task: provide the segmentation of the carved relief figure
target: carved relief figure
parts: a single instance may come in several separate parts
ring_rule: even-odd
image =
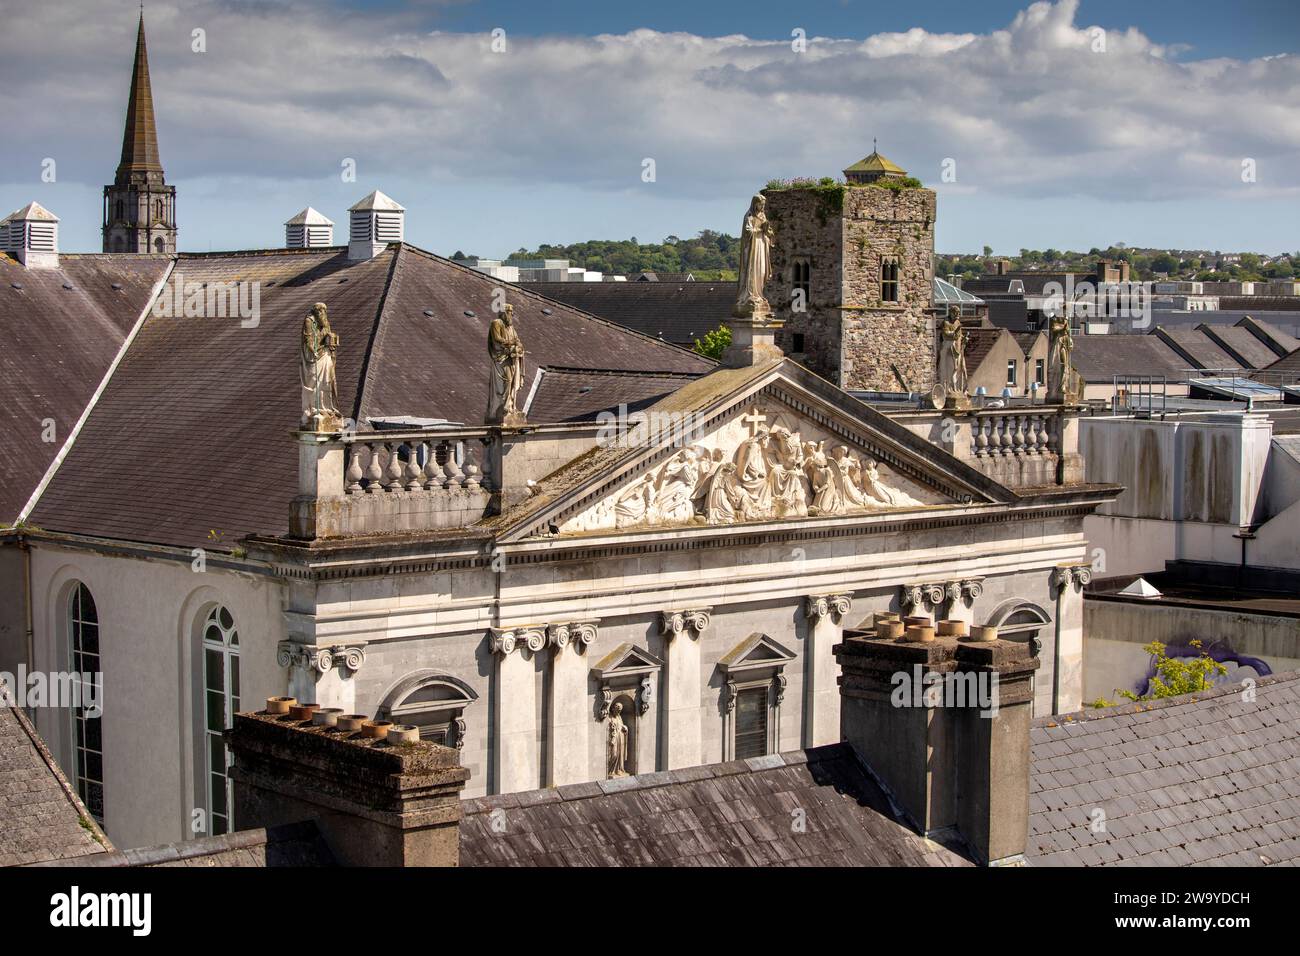
[[[857,456],[846,444],[827,450],[827,441],[805,441],[788,425],[762,425],[769,417],[754,410],[728,425],[732,439],[713,449],[699,443],[679,450],[670,458],[562,525],[564,533],[649,525],[678,525],[698,522],[715,525],[747,521],[835,515],[926,504],[887,480],[874,459]]]
[[[607,777],[612,778],[627,776],[626,765],[627,761],[628,729],[621,717],[623,703],[615,702],[611,707],[608,722],[607,755]]]
[[[763,290],[771,272],[771,247],[773,231],[766,213],[766,198],[760,194],[754,196],[743,222],[741,236],[741,250],[738,277],[738,298],[734,313],[738,317],[762,317],[772,314]]]
[[[513,306],[507,303],[490,324],[488,340],[488,351],[491,362],[490,390],[488,408],[485,420],[488,424],[518,425],[523,423],[524,417],[517,406],[517,395],[522,383],[524,350],[516,328],[513,323]]]
[[[302,390],[303,417],[301,424],[304,429],[320,432],[332,432],[342,427],[342,418],[337,406],[337,390],[335,352],[339,343],[338,335],[331,330],[325,303],[317,302],[304,319],[300,352],[300,382]]]
[[[938,382],[952,394],[966,394],[968,385],[968,378],[965,357],[967,338],[966,332],[961,322],[960,306],[950,306],[946,318],[941,324],[941,345],[939,356]]]

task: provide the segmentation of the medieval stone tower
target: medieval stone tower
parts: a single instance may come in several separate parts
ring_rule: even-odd
[[[931,310],[936,193],[921,187],[897,166],[875,152],[844,171],[845,183],[802,181],[766,188],[767,210],[775,231],[772,252],[772,271],[766,293],[776,318],[785,323],[777,339],[786,354],[846,390],[928,391],[935,381],[935,319]]]
[[[173,253],[177,251],[177,231],[175,215],[175,187],[166,184],[163,169],[160,163],[148,65],[142,12],[137,35],[134,64],[120,161],[113,184],[104,187],[103,222],[103,251],[133,253]]]

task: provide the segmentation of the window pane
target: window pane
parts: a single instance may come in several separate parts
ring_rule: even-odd
[[[225,776],[213,773],[210,777],[211,785],[211,804],[213,814],[225,815],[226,811],[226,789]]]
[[[736,709],[735,759],[764,755],[767,751],[767,742],[768,692],[767,688],[755,688],[739,692]]]
[[[226,608],[222,607],[219,613],[219,620],[222,628],[227,631],[232,630],[234,626],[233,619],[229,612]]]
[[[231,655],[230,659],[231,679],[231,695],[237,699],[240,694],[239,665],[239,659],[238,655]],[[237,703],[234,708],[237,709]]]
[[[218,692],[208,691],[206,695],[207,699],[206,720],[208,729],[213,731],[222,730],[226,728],[225,699],[224,695]]]
[[[213,649],[205,649],[205,677],[207,690],[224,691],[225,686],[224,675],[224,669],[221,652]]]

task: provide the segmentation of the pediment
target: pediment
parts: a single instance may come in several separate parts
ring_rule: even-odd
[[[727,674],[743,671],[783,665],[795,659],[794,653],[765,634],[757,632],[750,635],[719,660],[719,667]]]
[[[629,417],[591,456],[572,465],[580,479],[545,503],[515,532],[572,535],[831,518],[915,510],[991,500],[988,480],[925,439],[800,368],[782,362],[749,379],[729,396],[707,391],[710,380],[733,381],[734,369],[712,373],[643,413]]]
[[[618,646],[592,668],[597,679],[604,680],[621,676],[639,676],[657,671],[663,666],[663,661],[647,651],[625,642]]]

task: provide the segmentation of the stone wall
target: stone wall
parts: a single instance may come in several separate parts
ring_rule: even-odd
[[[846,389],[927,391],[934,383],[935,327],[931,313],[935,192],[925,189],[892,190],[874,186],[774,190],[767,193],[769,214],[775,229],[772,269],[767,294],[777,318],[786,323],[777,340],[782,349],[822,376]],[[881,260],[896,257],[899,265],[899,303],[881,302]],[[806,312],[791,308],[795,265],[805,259],[810,265],[810,287]],[[796,335],[802,338],[803,349],[797,348]]]

